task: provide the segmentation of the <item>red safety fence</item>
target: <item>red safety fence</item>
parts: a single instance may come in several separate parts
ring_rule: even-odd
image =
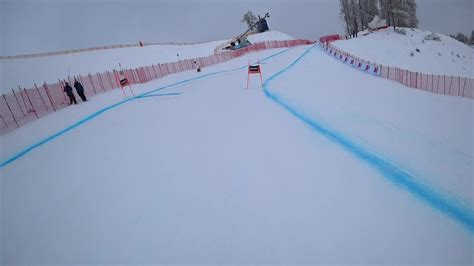
[[[334,41],[343,39],[343,36],[339,35],[326,35],[328,36],[323,36],[319,38],[320,43],[329,43]]]
[[[56,83],[50,84],[44,83],[40,85],[34,84],[34,87],[27,89],[23,88],[13,89],[11,93],[1,95],[0,100],[0,135],[8,132],[42,116],[69,106],[69,99],[63,91],[66,80],[72,81],[75,78],[82,83],[85,91],[85,95],[89,98],[94,96],[120,87],[116,78],[116,70],[99,73],[69,77],[65,80],[60,80]],[[227,51],[217,54],[193,59],[189,59],[147,66],[123,70],[130,84],[142,84],[165,76],[170,74],[195,69],[194,60],[202,68],[230,60],[248,53],[267,49],[291,47],[312,44],[315,42],[308,40],[289,40],[287,41],[269,41],[253,44],[242,49],[231,51]]]
[[[0,56],[0,60],[12,60],[34,58],[52,56],[63,55],[77,53],[96,51],[114,49],[136,47],[151,46],[174,45],[174,46],[179,45],[193,45],[200,44],[208,42],[191,42],[177,43],[169,42],[157,43],[159,42],[153,43],[146,43],[140,42],[135,44],[130,44],[112,45],[96,47],[75,49],[59,51],[48,52],[42,53],[26,54],[9,56]]]
[[[320,44],[321,46],[327,53],[340,61],[357,69],[376,76],[381,76],[381,70],[380,65],[361,59],[341,50],[333,46],[328,42]]]
[[[382,65],[368,61],[343,51],[331,44],[333,41],[346,39],[344,36],[336,35],[322,36],[320,40],[322,48],[328,53],[337,59],[349,65],[351,65],[361,70],[374,75],[400,83],[408,87],[418,89],[437,94],[470,98],[474,99],[474,79],[465,77],[440,75],[429,74],[411,71],[395,67]]]

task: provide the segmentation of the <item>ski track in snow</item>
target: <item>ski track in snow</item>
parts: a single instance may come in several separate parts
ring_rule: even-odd
[[[403,188],[436,209],[445,213],[462,224],[472,233],[474,233],[474,211],[469,207],[464,205],[455,199],[451,199],[438,193],[428,185],[420,182],[416,178],[397,166],[390,163],[379,156],[367,150],[353,142],[349,138],[338,132],[326,127],[320,122],[303,114],[298,107],[286,101],[270,91],[269,84],[274,80],[284,74],[295,66],[317,46],[314,46],[304,52],[288,66],[279,71],[266,80],[263,86],[265,95],[270,99],[280,105],[297,118],[307,124],[319,134],[323,135],[333,142],[339,145],[361,160],[367,163],[382,174],[382,175],[395,184]]]
[[[264,94],[272,101],[268,101],[270,106],[275,105],[275,109],[282,107],[279,115],[282,115],[283,118],[286,111],[289,113],[289,121],[294,120],[296,125],[301,124],[301,127],[304,129],[307,126],[308,129],[308,135],[312,136],[321,136],[326,139],[329,146],[337,147],[336,149],[340,149],[342,153],[346,153],[348,157],[354,157],[355,165],[365,166],[366,165],[370,174],[372,171],[375,179],[370,180],[371,183],[378,183],[380,179],[380,183],[387,183],[387,187],[393,186],[393,190],[397,192],[400,190],[400,195],[407,194],[405,201],[404,197],[393,197],[393,202],[403,204],[403,206],[420,205],[420,209],[415,209],[417,213],[411,213],[407,211],[395,212],[397,215],[401,215],[393,219],[394,224],[390,224],[391,220],[384,216],[383,213],[388,214],[396,210],[396,205],[394,209],[391,209],[390,202],[381,200],[379,197],[383,198],[383,193],[388,193],[381,190],[376,191],[382,194],[376,194],[372,199],[377,202],[380,200],[382,206],[380,208],[383,210],[381,213],[378,212],[373,212],[373,216],[370,216],[375,218],[371,225],[380,224],[382,227],[393,228],[387,231],[380,231],[376,233],[366,232],[364,230],[353,230],[352,232],[345,231],[347,228],[358,228],[358,227],[350,227],[353,226],[353,221],[349,218],[346,213],[348,212],[353,211],[354,216],[360,216],[364,217],[363,214],[361,216],[359,207],[362,209],[367,207],[365,204],[370,205],[370,202],[364,202],[361,207],[356,204],[352,204],[352,211],[351,208],[347,208],[346,205],[341,205],[340,211],[347,215],[342,215],[340,218],[345,221],[341,222],[339,228],[334,229],[334,232],[340,232],[341,242],[327,241],[325,237],[330,238],[329,240],[336,238],[337,239],[337,235],[336,236],[330,234],[328,235],[324,235],[325,234],[311,235],[308,232],[303,232],[305,236],[311,236],[316,238],[310,239],[311,241],[307,243],[304,242],[295,242],[295,238],[298,238],[292,230],[285,229],[282,225],[286,225],[286,224],[273,223],[276,224],[276,234],[281,233],[285,236],[285,232],[290,232],[289,235],[291,236],[287,238],[282,237],[281,239],[285,239],[285,243],[290,245],[288,247],[283,247],[294,252],[291,246],[301,249],[308,247],[308,243],[313,243],[319,240],[325,242],[322,246],[338,246],[337,244],[345,243],[355,240],[352,243],[357,243],[350,248],[355,251],[356,254],[358,249],[357,245],[364,246],[361,240],[364,240],[364,238],[375,235],[380,235],[380,242],[374,244],[369,254],[383,254],[383,258],[387,258],[386,256],[397,254],[397,250],[391,251],[390,248],[401,245],[402,249],[413,250],[414,253],[419,253],[420,257],[427,260],[428,258],[425,253],[423,253],[425,243],[428,249],[433,250],[433,254],[439,254],[438,257],[455,257],[456,246],[452,246],[452,250],[435,249],[437,248],[436,244],[444,244],[442,247],[449,247],[449,240],[443,239],[443,228],[447,228],[449,235],[456,235],[448,230],[453,230],[443,222],[456,224],[458,222],[461,226],[459,226],[461,235],[467,238],[472,236],[472,234],[464,235],[464,231],[466,227],[468,232],[473,232],[473,218],[474,216],[471,208],[473,208],[460,205],[456,198],[447,197],[446,194],[438,193],[435,186],[432,187],[430,182],[425,182],[418,177],[416,174],[410,173],[407,170],[412,170],[407,168],[404,166],[399,168],[397,163],[392,163],[388,160],[386,155],[381,156],[373,151],[382,151],[381,149],[373,148],[366,143],[359,144],[355,138],[355,134],[348,133],[336,126],[334,127],[329,125],[325,121],[332,121],[331,119],[320,118],[317,112],[305,112],[300,103],[281,96],[275,90],[277,86],[269,86],[280,77],[284,77],[284,74],[289,73],[289,71],[296,69],[293,67],[297,66],[308,55],[315,52],[314,46],[301,53],[299,51],[297,56],[295,51],[295,58],[294,60],[293,53],[291,59],[285,60],[283,68],[278,67],[274,69],[278,72],[272,75],[264,81]],[[11,225],[11,228],[8,229],[13,229],[10,240],[18,241],[10,244],[10,249],[7,250],[19,250],[16,248],[19,242],[21,244],[22,239],[28,239],[28,238],[21,238],[27,236],[35,236],[35,234],[42,237],[36,237],[37,240],[42,242],[38,242],[39,244],[32,241],[25,248],[27,251],[36,249],[46,246],[44,243],[49,243],[47,240],[42,239],[42,237],[49,237],[46,233],[48,232],[59,232],[59,234],[66,235],[64,238],[60,238],[61,236],[52,236],[51,239],[60,244],[69,243],[71,239],[75,239],[71,236],[63,232],[69,229],[66,225],[61,234],[61,224],[75,224],[77,227],[70,226],[75,229],[72,232],[82,232],[77,234],[80,240],[87,239],[101,240],[100,236],[96,238],[96,234],[93,234],[94,237],[88,238],[80,233],[88,234],[80,231],[82,225],[76,225],[81,223],[93,223],[94,227],[101,228],[101,222],[109,220],[103,217],[109,217],[110,213],[114,213],[113,210],[110,210],[110,204],[106,204],[108,201],[100,198],[99,200],[87,201],[90,198],[90,194],[84,193],[85,190],[82,183],[72,193],[71,190],[58,189],[54,191],[61,191],[67,196],[66,194],[76,193],[82,195],[83,193],[85,196],[83,198],[79,197],[81,201],[86,200],[87,202],[83,204],[88,207],[83,207],[82,205],[70,205],[70,202],[74,203],[74,200],[66,198],[60,193],[51,197],[46,195],[47,200],[45,202],[49,204],[44,204],[48,210],[52,209],[53,211],[51,213],[43,210],[42,213],[38,211],[36,219],[41,222],[36,221],[36,226],[43,226],[39,233],[35,231],[35,226],[30,226],[28,219],[22,219],[15,222],[20,222],[21,226],[15,227]],[[149,246],[157,249],[149,253],[160,253],[161,250],[165,250],[161,252],[170,252],[166,247],[179,246],[179,252],[176,252],[189,260],[189,257],[186,257],[186,254],[189,256],[189,253],[186,253],[186,246],[183,247],[183,243],[193,243],[194,241],[188,241],[194,238],[186,238],[185,235],[199,236],[199,228],[196,227],[190,227],[193,231],[186,231],[186,229],[190,229],[185,227],[187,221],[197,225],[198,227],[202,221],[206,225],[206,228],[211,228],[211,231],[207,232],[206,236],[199,239],[204,239],[206,238],[213,243],[218,243],[220,244],[225,242],[219,242],[220,238],[213,235],[213,232],[218,235],[222,232],[226,232],[223,236],[225,239],[231,239],[237,243],[239,243],[238,235],[232,235],[229,232],[231,229],[227,228],[224,230],[218,227],[223,220],[219,220],[219,217],[211,217],[208,221],[203,213],[199,212],[199,205],[188,205],[191,206],[189,209],[187,208],[185,210],[180,209],[181,205],[188,201],[174,202],[168,208],[172,208],[178,210],[173,214],[178,215],[184,215],[183,222],[180,223],[178,217],[176,221],[170,218],[163,219],[165,221],[165,225],[156,223],[156,220],[151,219],[150,225],[154,227],[161,227],[162,231],[156,231],[160,233],[156,235],[156,239],[170,240],[166,238],[167,235],[170,231],[172,235],[174,232],[177,236],[180,231],[182,242],[167,243],[162,247],[155,245]],[[117,103],[109,104],[107,107],[100,107],[100,110],[85,116],[84,118],[75,123],[71,123],[71,126],[65,128],[38,142],[32,146],[22,150],[23,151],[12,157],[9,157],[9,160],[0,162],[0,170],[5,169],[14,169],[16,165],[11,168],[7,168],[9,164],[16,160],[21,163],[21,158],[37,148],[59,138],[68,132],[79,129],[81,126],[109,112],[108,111],[117,111],[121,110],[115,108],[124,105],[125,103],[137,103],[146,99],[161,98],[160,96],[176,96],[179,97],[180,94],[172,92],[164,93],[163,90],[174,87],[181,84],[190,84],[191,82],[205,79],[207,77],[218,77],[244,70],[248,66],[233,68],[228,70],[217,71],[192,78],[185,79],[142,93],[133,98],[118,101]],[[416,227],[419,230],[421,229],[420,236],[429,231],[431,239],[424,242],[417,238],[415,229],[407,227],[413,227],[415,223],[411,223],[412,222],[410,214],[415,217],[418,212],[428,209],[427,212],[435,214],[434,217],[437,217],[439,212],[441,217],[439,220],[423,220],[420,227]],[[133,208],[134,205],[126,205],[129,209],[126,208],[123,209],[124,213],[131,213],[129,217],[133,217],[134,221],[140,225],[141,230],[149,230],[151,227],[146,227],[147,221],[144,217],[151,218],[142,213],[141,210],[138,211]],[[336,201],[339,199],[354,200],[344,194],[344,187],[336,187],[335,198],[325,197],[325,204],[331,206],[338,206]],[[397,234],[404,235],[403,231],[396,232],[396,223],[406,222],[405,227],[400,226],[400,230],[412,230],[411,234],[415,234],[413,236],[411,235],[403,242],[395,241],[390,237]],[[240,212],[237,210],[235,213],[235,216],[232,216],[232,212],[228,213],[218,208],[221,206],[227,206],[227,205],[219,205],[219,200],[210,204],[211,207],[216,209],[216,213],[224,213],[225,216],[230,216],[230,221],[236,217],[246,217],[244,211]],[[160,191],[150,190],[150,193],[145,192],[137,189],[140,193],[135,194],[127,188],[135,186],[132,184],[127,184],[126,193],[131,193],[126,200],[134,202],[133,198],[140,198],[139,194],[152,195],[159,195]],[[112,244],[112,242],[92,242],[90,247],[99,248],[98,250],[91,251],[89,254],[90,257],[99,256],[93,253],[94,252],[100,253],[108,250],[102,248],[101,244],[107,243],[108,246],[117,247]],[[14,202],[17,203],[16,205],[10,202],[8,206],[21,206],[19,211],[15,210],[12,212],[16,215],[19,213],[18,217],[28,217],[28,216],[20,216],[25,214],[21,212],[26,212],[22,204],[28,205],[29,200]],[[93,222],[90,221],[79,221],[76,216],[73,215],[71,216],[71,212],[75,213],[73,209],[79,209],[78,213],[86,213],[91,215],[89,220],[93,220]],[[88,190],[92,190],[91,195],[93,195],[96,188],[96,192],[101,195],[114,195],[114,188],[105,193],[99,191],[103,188],[99,185],[92,183],[92,189],[88,188]],[[184,188],[187,195],[194,193],[192,191],[197,184],[202,183],[202,181],[197,181],[194,183],[186,184]],[[259,234],[255,234],[251,231],[251,228],[260,228],[254,224],[250,223],[245,229],[250,231],[249,235],[256,235],[257,239],[265,239],[265,237],[262,237],[262,232],[258,232]],[[274,59],[292,49],[288,49],[271,55],[261,61]],[[360,176],[355,175],[350,177],[356,177],[353,184],[367,185],[362,180],[364,179],[363,175]],[[130,243],[148,243],[146,238],[138,240],[140,238],[126,238]],[[291,213],[282,212],[282,208],[285,210],[285,206],[276,204],[273,201],[272,204],[275,204],[278,211],[278,213],[284,213],[283,216],[291,216]],[[39,189],[30,183],[31,179],[19,185],[34,190]],[[300,208],[300,206],[310,206],[315,203],[307,204],[309,201],[306,201],[302,204],[287,207],[293,210]],[[95,209],[93,207],[91,213],[85,211],[86,210],[90,211],[89,207],[103,204],[108,207],[101,210],[99,207],[97,210]],[[278,243],[276,244],[275,239],[269,237],[268,242],[264,242],[267,249],[269,244],[278,246]],[[75,183],[67,178],[52,179],[56,182]],[[159,204],[154,206],[156,209],[153,209],[154,212],[159,212],[160,208],[163,208],[163,213],[167,213],[166,206],[158,206]],[[318,220],[324,220],[326,218],[322,216],[331,216],[331,213],[322,213],[323,215],[316,214]],[[152,202],[149,197],[145,197],[146,201],[138,202],[147,206]],[[238,250],[235,251],[236,246],[229,245],[229,250],[232,250],[232,254],[240,254]],[[258,205],[258,202],[252,202],[249,200],[249,205],[244,204],[242,206],[255,206],[257,204],[259,207],[267,205]],[[308,219],[308,227],[311,228],[315,227],[314,221],[316,220]],[[127,224],[127,215],[125,215],[119,219],[118,223],[125,221],[124,224]],[[61,221],[48,227],[49,219]],[[270,228],[272,224],[267,222],[266,218],[264,219],[266,222],[261,228]],[[285,181],[291,183],[296,182],[288,179],[293,173],[291,173],[285,176]],[[169,221],[171,223],[176,223],[176,228],[167,226],[166,221]],[[260,213],[266,210],[262,208],[256,208],[251,210]],[[274,199],[283,199],[286,202],[286,199],[284,197],[282,198],[281,193],[278,193]],[[343,250],[346,256],[350,257],[351,250],[350,249]],[[243,191],[247,191],[253,187],[246,183]],[[217,194],[217,197],[223,201],[227,200],[225,199],[225,193],[223,195]],[[21,193],[16,193],[15,198],[17,194],[18,198],[31,194],[31,193],[26,193],[22,195]],[[332,232],[331,229],[322,227],[321,232]],[[107,231],[111,224],[107,224],[102,228],[102,231]],[[431,228],[431,221],[433,221],[434,224],[440,223],[440,226]],[[38,156],[38,154],[31,154],[32,156],[23,158],[27,161],[32,157]],[[259,252],[258,250],[265,245],[253,247],[253,250]],[[376,250],[377,247],[390,247],[382,251]],[[116,257],[122,254],[112,253],[119,249],[113,249],[111,253]],[[312,150],[310,142],[304,142],[303,145],[309,145],[308,149]],[[370,224],[370,219],[364,218],[364,224]],[[113,183],[119,183],[124,180],[116,180],[116,177],[114,177]],[[229,222],[232,226],[239,225],[239,222]],[[144,233],[148,237],[154,233],[148,231]],[[166,198],[166,193],[161,200],[170,200],[174,198]],[[191,214],[196,216],[186,216],[182,213],[189,212]],[[360,237],[356,238],[350,236],[353,234],[360,234]],[[80,244],[73,243],[72,245],[76,245],[75,250],[83,242],[79,241]],[[304,227],[305,223],[296,223],[297,226]],[[11,258],[15,258],[15,253],[7,254]],[[321,191],[327,190],[327,186],[321,186]],[[49,201],[51,199],[58,203],[51,205]],[[18,180],[22,180],[22,176],[12,176],[12,179],[15,179],[14,177],[19,177]],[[45,179],[48,186],[52,184],[47,178]],[[269,215],[267,212],[268,217],[272,217],[272,219],[278,219],[278,217]],[[301,216],[297,218],[306,220],[307,216]],[[378,256],[375,255],[372,257],[363,254],[366,258],[373,258]],[[119,227],[119,229],[128,232],[127,230],[133,230]],[[120,231],[117,230],[113,235],[120,235]],[[267,100],[259,95],[259,98],[262,98],[263,104]],[[181,180],[170,182],[175,182],[181,186]],[[343,185],[351,190],[354,189],[346,184]],[[120,198],[113,199],[113,202],[121,201]],[[330,228],[332,224],[338,224],[337,221],[331,221]],[[309,161],[316,159],[312,157],[307,157]],[[298,196],[292,193],[288,193],[292,197]],[[188,198],[199,202],[198,198]],[[39,201],[40,199],[31,199],[32,202]],[[201,248],[207,248],[207,250],[213,250],[213,249],[205,246]],[[280,147],[276,147],[275,151],[279,152]],[[426,232],[422,231],[424,227],[428,228]],[[465,243],[459,240],[453,243]],[[193,247],[192,250],[196,250],[199,251],[199,248]],[[257,92],[256,90],[248,91],[250,93]],[[238,198],[238,200],[245,200],[245,197],[242,198]],[[236,206],[240,205],[231,205],[234,208],[238,209]],[[284,162],[283,164],[291,164],[291,162]],[[82,180],[84,178],[81,176],[77,180]],[[203,252],[203,256],[208,256],[208,254]],[[101,215],[95,214],[94,211],[97,211]],[[252,242],[249,241],[250,245],[246,245],[252,247]],[[313,169],[309,171],[318,171],[318,169]],[[177,191],[170,191],[170,195]],[[203,202],[208,206],[210,202]],[[27,227],[26,233],[24,235],[21,232],[24,232]],[[274,176],[269,176],[270,179],[274,179]],[[196,243],[203,245],[199,240]],[[243,255],[242,257],[248,257],[248,254]],[[269,165],[265,165],[266,169],[269,168]],[[184,132],[181,137],[187,135]],[[269,182],[275,182],[274,180],[268,180]],[[53,219],[51,219],[51,213],[53,213]],[[214,225],[212,221],[218,221]],[[179,240],[180,238],[176,236],[174,238]],[[312,254],[317,250],[311,250]],[[21,254],[23,257],[27,257],[25,254]],[[187,96],[188,95],[186,90],[184,93]],[[228,141],[226,138],[222,143]],[[110,219],[111,221],[116,221],[116,219]],[[245,222],[240,221],[240,223],[247,224]],[[265,183],[265,186],[268,186],[269,183]],[[113,242],[120,242],[114,239]],[[370,260],[368,260],[363,262],[368,263]],[[297,131],[299,135],[302,131]],[[218,179],[212,181],[219,182]],[[317,195],[317,193],[312,193],[312,195]],[[285,217],[285,222],[289,218]],[[248,238],[254,241],[256,240],[252,238]],[[123,252],[123,254],[128,254],[128,252]],[[83,255],[88,253],[78,253]],[[340,257],[340,253],[335,256]],[[286,184],[281,187],[289,186]],[[10,218],[13,223],[15,220]],[[372,117],[367,117],[367,119],[371,119]],[[6,197],[7,199],[11,199],[11,197]],[[106,213],[105,216],[102,216],[103,213]],[[407,214],[407,217],[401,216]],[[178,230],[181,225],[181,231]],[[242,234],[242,231],[236,231]],[[464,250],[464,247],[458,250]],[[446,255],[443,255],[443,252],[446,252]],[[123,146],[122,149],[127,150]],[[108,157],[105,155],[106,161]],[[186,164],[182,166],[188,167]],[[291,62],[287,67],[288,62]],[[300,150],[297,151],[300,153],[302,152]],[[19,165],[20,169],[23,166]],[[262,176],[265,176],[265,171]],[[207,183],[206,186],[212,183]],[[335,217],[339,216],[332,214]],[[271,235],[276,235],[272,232]],[[403,254],[403,253],[398,253],[398,255]],[[405,255],[409,256],[410,254],[404,254]],[[226,117],[225,119],[233,117]],[[262,173],[255,173],[257,175]],[[230,182],[227,180],[223,182]],[[100,219],[97,221],[93,219]],[[31,229],[32,232],[27,231]],[[325,250],[323,248],[322,254]],[[24,253],[32,255],[23,251]],[[297,214],[301,215],[298,211]],[[300,120],[304,123],[300,123]],[[265,140],[268,136],[265,136]],[[163,156],[169,156],[169,154]],[[179,159],[183,159],[180,156]],[[186,161],[192,163],[192,161]],[[221,167],[225,168],[225,165]],[[209,191],[205,193],[209,194]],[[376,209],[370,209],[370,210],[376,210]],[[10,215],[13,213],[10,211]],[[43,234],[41,232],[47,232]],[[100,232],[102,235],[104,232]],[[61,239],[65,241],[61,242]],[[389,245],[391,242],[393,245]],[[410,246],[412,243],[414,246]],[[40,251],[39,254],[43,254]],[[300,254],[300,253],[294,253],[294,254]],[[175,134],[177,131],[172,133]],[[44,250],[48,251],[47,248]],[[69,138],[69,136],[64,137]],[[324,156],[329,156],[326,154]],[[241,158],[236,158],[240,160]],[[135,217],[140,217],[140,219]],[[403,229],[403,228],[408,228],[408,229]],[[15,240],[15,238],[20,240]],[[180,246],[176,244],[181,244]],[[221,252],[221,254],[226,254]],[[305,184],[308,187],[308,184]]]
[[[228,70],[218,71],[210,73],[204,75],[189,79],[187,79],[152,90],[141,94],[132,98],[127,98],[121,101],[103,108],[89,115],[67,127],[55,133],[50,136],[43,139],[32,145],[25,148],[16,154],[12,156],[7,157],[5,160],[0,162],[0,169],[4,168],[4,167],[26,155],[35,149],[43,145],[48,143],[70,131],[99,116],[108,111],[134,100],[143,98],[162,90],[209,77],[215,76],[221,74],[228,73],[241,70],[247,67],[247,66],[237,68]],[[271,55],[261,60],[263,63],[291,50],[294,48],[289,48]]]
[[[305,115],[300,111],[298,107],[286,101],[270,90],[270,83],[287,72],[295,66],[317,46],[315,45],[305,51],[295,60],[291,64],[277,72],[265,81],[263,86],[265,95],[270,99],[280,105],[294,116],[308,125],[317,133],[324,136],[336,144],[340,146],[362,161],[368,164],[396,185],[408,191],[429,205],[442,212],[464,225],[469,231],[474,232],[474,214],[472,210],[460,203],[455,199],[449,199],[445,196],[438,193],[429,185],[419,182],[416,178],[400,168],[352,141],[347,137],[342,134],[327,127],[323,123]],[[138,99],[147,97],[177,95],[181,93],[157,94],[153,94],[165,89],[202,79],[245,69],[247,66],[227,70],[217,71],[193,78],[187,79],[151,90],[132,98],[128,98],[104,108],[87,116],[73,124],[54,134],[24,149],[15,155],[9,157],[0,163],[0,169],[21,158],[37,148],[48,143],[74,129],[115,108]],[[264,62],[268,61],[292,49],[291,48],[271,55],[260,61]]]

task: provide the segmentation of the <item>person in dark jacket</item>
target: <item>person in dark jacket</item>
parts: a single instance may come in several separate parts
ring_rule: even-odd
[[[78,95],[79,95],[83,102],[86,102],[87,101],[86,97],[84,93],[84,89],[81,83],[76,79],[75,78],[74,86]]]
[[[197,70],[197,72],[201,72],[201,68],[199,64],[195,61],[193,63],[194,66]]]
[[[77,103],[75,96],[74,96],[72,87],[70,86],[68,82],[66,82],[64,88],[64,93],[65,91],[70,100],[70,105],[74,104],[78,104]]]

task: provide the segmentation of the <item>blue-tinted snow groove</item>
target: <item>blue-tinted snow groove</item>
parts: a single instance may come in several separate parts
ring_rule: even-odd
[[[116,103],[99,110],[87,116],[67,127],[53,134],[22,150],[16,154],[7,158],[3,161],[0,161],[0,169],[4,168],[11,163],[19,159],[29,153],[33,150],[45,144],[50,142],[55,139],[76,128],[90,121],[108,111],[120,106],[131,101],[145,97],[154,93],[165,89],[183,84],[213,76],[224,73],[227,73],[241,70],[247,68],[247,66],[243,66],[238,68],[227,70],[211,72],[200,76],[188,79],[183,80],[175,83],[160,87],[156,89],[143,93],[135,97],[131,98],[127,98]],[[295,47],[284,50],[273,54],[259,61],[265,62],[274,58],[295,48]]]
[[[161,94],[155,94],[145,95],[137,96],[136,98],[154,97],[170,96],[180,95],[182,93],[163,93]]]
[[[270,91],[269,84],[274,80],[289,70],[304,58],[314,47],[308,49],[289,65],[278,72],[265,81],[263,86],[265,95],[270,99],[280,105],[290,113],[308,125],[315,131],[344,148],[358,158],[367,163],[376,170],[393,183],[406,190],[424,202],[462,224],[472,233],[474,233],[474,210],[470,207],[463,205],[460,200],[453,199],[443,195],[432,188],[428,185],[421,182],[415,177],[406,172],[402,169],[392,164],[375,154],[354,143],[348,138],[340,133],[326,127],[320,122],[304,114],[297,106],[287,102],[276,94]]]

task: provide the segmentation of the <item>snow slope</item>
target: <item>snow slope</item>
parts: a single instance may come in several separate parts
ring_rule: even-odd
[[[266,32],[250,35],[246,38],[252,43],[260,42],[268,40],[276,40],[274,41],[283,40],[291,40],[295,39],[295,38],[285,33],[284,33],[277,31],[268,31]]]
[[[395,185],[347,149],[314,130],[265,96],[256,77],[252,79],[252,89],[245,90],[247,62],[273,56],[262,65],[265,80],[285,68],[310,47],[299,47],[287,51],[279,49],[255,53],[204,69],[202,73],[190,72],[178,73],[135,88],[137,93],[149,91],[195,77],[203,78],[159,91],[153,94],[179,92],[183,94],[134,99],[106,112],[34,150],[0,170],[2,186],[3,263],[20,264],[112,264],[191,263],[211,264],[317,263],[334,264],[473,264],[472,232],[456,220],[421,200],[401,186]],[[472,148],[472,100],[429,94],[406,88],[396,83],[370,76],[343,65],[316,48],[291,69],[272,81],[271,90],[329,128],[336,130],[413,173],[415,178],[468,203],[472,211]],[[44,117],[1,137],[2,161],[19,150],[70,125],[79,119],[122,100],[121,92],[117,90],[97,96],[94,100]]]
[[[436,33],[436,35],[440,37],[440,41],[429,40],[425,40],[425,37],[433,33],[427,31],[423,31],[418,29],[405,28],[406,36],[395,32],[392,27],[386,30],[375,32],[366,36],[360,36],[354,39],[337,41],[332,43],[337,47],[356,56],[369,61],[422,73],[452,76],[474,77],[474,67],[473,63],[474,49],[450,37]],[[416,52],[417,48],[421,52]],[[413,52],[413,56],[409,55]]]
[[[227,40],[211,42],[191,45],[154,45],[150,46],[125,48],[86,52],[73,54],[26,59],[8,60],[0,60],[0,94],[7,92],[11,92],[11,88],[18,88],[18,85],[28,88],[33,87],[34,83],[41,84],[45,81],[49,83],[56,83],[58,79],[80,74],[85,75],[89,73],[103,72],[107,70],[118,69],[120,62],[123,68],[132,68],[166,62],[178,61],[177,53],[180,59],[185,59],[208,56],[214,54],[214,48]],[[269,40],[280,40],[295,39],[288,35],[280,32],[273,31],[265,33],[252,35],[251,41],[255,42]]]

